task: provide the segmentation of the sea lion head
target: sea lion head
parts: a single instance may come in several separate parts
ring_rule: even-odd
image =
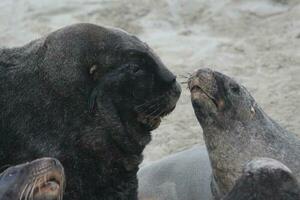
[[[296,178],[290,169],[282,163],[274,159],[261,157],[252,160],[245,165],[243,169],[243,173],[240,177],[236,182],[233,188],[226,196],[223,200],[237,200],[241,199],[246,200],[254,199],[261,200],[269,199],[288,200],[295,200],[300,198],[300,188]]]
[[[28,163],[22,164],[16,166],[10,167],[0,174],[0,195],[1,199],[13,200],[17,199],[24,200],[30,199],[39,200],[60,200],[63,198],[63,194],[65,185],[65,180],[63,167],[58,160],[51,158],[41,158]]]
[[[110,28],[105,30],[110,34],[110,40],[106,42],[105,49],[111,49],[105,52],[105,59],[101,58],[90,70],[91,75],[95,81],[95,88],[96,93],[105,93],[110,95],[112,103],[116,108],[122,119],[130,122],[137,121],[145,128],[150,131],[158,127],[162,117],[168,114],[174,109],[181,92],[180,86],[176,80],[176,76],[171,73],[148,45],[140,40],[136,37],[124,31]],[[100,100],[101,102],[101,94],[96,94]],[[102,109],[101,106],[95,109]]]
[[[125,121],[131,118],[137,119],[150,130],[154,129],[158,126],[161,117],[171,112],[174,108],[181,92],[180,86],[176,81],[176,76],[170,72],[150,47],[135,36],[130,34],[123,30],[109,27],[105,27],[86,23],[80,23],[65,27],[54,32],[45,37],[37,54],[42,61],[38,66],[42,69],[40,73],[47,87],[51,89],[64,98],[93,94],[91,98],[95,98],[90,105],[90,109],[94,111],[101,108],[96,105],[97,101],[95,97],[100,97],[102,92],[106,97],[111,97],[110,101],[117,108],[117,112],[122,114]]]
[[[231,78],[219,72],[208,69],[200,69],[193,74],[189,79],[188,85],[191,93],[191,98],[195,113],[200,123],[203,128],[210,126],[213,126],[221,128],[228,128],[229,126],[233,126],[237,123],[244,123],[257,117],[257,106],[255,101],[246,88],[239,84]]]

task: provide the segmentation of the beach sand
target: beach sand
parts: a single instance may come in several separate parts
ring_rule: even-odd
[[[262,108],[285,128],[300,135],[300,14],[300,0],[222,0],[218,1],[208,0],[106,0],[74,1],[52,0],[1,0],[0,5],[0,46],[12,47],[21,45],[66,25],[79,22],[86,22],[109,26],[116,26],[136,35],[149,44],[161,58],[171,71],[177,75],[180,82],[184,82],[188,74],[200,68],[208,67],[219,71],[231,76],[248,88]],[[159,128],[153,132],[153,140],[146,148],[144,152],[145,157],[144,164],[174,152],[180,151],[198,143],[203,144],[202,131],[195,117],[190,101],[189,92],[186,88],[186,84],[182,84],[182,95],[174,112],[165,118]]]

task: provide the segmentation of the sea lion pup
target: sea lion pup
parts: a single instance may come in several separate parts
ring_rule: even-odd
[[[233,188],[229,193],[223,200],[300,200],[300,188],[298,183],[296,179],[289,168],[288,168],[280,162],[276,160],[268,158],[259,158],[251,161],[244,167],[242,176],[238,179]]]
[[[141,168],[138,173],[139,186],[138,191],[139,200],[209,200],[213,199],[213,195],[211,191],[211,177],[212,173],[207,150],[205,146],[198,145],[186,150],[173,154],[147,165]]]
[[[3,200],[62,200],[65,186],[65,179],[64,170],[61,164],[57,159],[51,158],[41,158],[28,163],[22,164],[15,166],[10,167],[0,174],[0,199]]]
[[[228,193],[233,186],[237,178],[241,176],[242,167],[246,162],[254,157],[267,157],[275,159],[288,166],[293,172],[298,180],[300,180],[300,141],[297,136],[285,130],[268,116],[264,112],[257,104],[246,88],[239,84],[231,78],[218,72],[207,69],[200,69],[191,76],[188,83],[191,94],[191,98],[194,110],[198,120],[203,130],[205,142],[208,150],[214,177],[222,195]]]
[[[142,151],[151,139],[150,131],[158,127],[162,117],[168,114],[174,109],[180,94],[181,90],[176,78],[164,65],[151,49],[136,37],[120,30],[89,24],[77,24],[63,28],[20,48],[4,49],[0,50],[0,137],[4,139],[0,140],[0,164],[11,163],[20,163],[27,160],[45,156],[54,157],[61,161],[64,167],[68,181],[64,199],[69,200],[120,199],[133,200],[137,198],[137,180],[136,175],[139,165],[142,160]]]

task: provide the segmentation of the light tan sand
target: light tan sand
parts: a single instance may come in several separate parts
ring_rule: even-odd
[[[203,67],[209,67],[234,77],[248,88],[259,103],[269,115],[289,130],[300,134],[300,0],[220,0],[216,1],[212,0],[143,0],[95,1],[31,0],[0,0],[0,36],[1,46],[18,46],[58,28],[76,22],[89,22],[102,25],[117,26],[137,35],[155,49],[167,66],[176,74],[185,76],[197,69]],[[184,84],[181,98],[175,111],[165,119],[159,128],[153,132],[153,140],[145,150],[145,163],[154,160],[171,153],[187,148],[196,143],[203,143],[202,136],[202,131],[194,116],[189,97],[189,92]],[[185,81],[184,77],[178,80]]]

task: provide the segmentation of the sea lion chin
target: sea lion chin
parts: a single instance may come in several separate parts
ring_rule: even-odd
[[[191,92],[191,99],[196,116],[203,130],[204,138],[209,154],[215,180],[220,190],[223,195],[230,191],[236,180],[241,174],[243,164],[254,157],[268,157],[273,158],[283,163],[293,171],[299,182],[300,178],[300,140],[296,135],[285,130],[266,114],[258,105],[247,89],[231,78],[219,72],[208,69],[200,69],[189,78],[189,88]]]

